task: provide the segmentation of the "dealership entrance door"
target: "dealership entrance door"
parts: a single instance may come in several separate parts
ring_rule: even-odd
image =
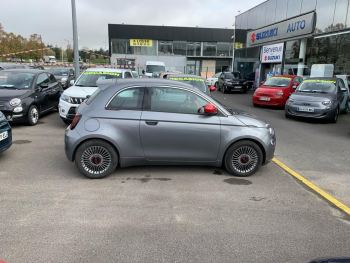
[[[261,80],[265,81],[267,79],[272,76],[279,75],[281,74],[281,68],[282,64],[272,63],[262,63],[261,66]]]

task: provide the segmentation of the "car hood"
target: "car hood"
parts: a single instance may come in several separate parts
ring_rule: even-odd
[[[293,94],[292,94],[290,98],[297,101],[314,102],[321,102],[327,99],[331,100],[335,100],[336,99],[336,95],[334,94],[329,94],[311,93],[305,93],[297,92]]]
[[[7,89],[0,89],[0,100],[5,100],[9,99],[9,100],[13,98],[21,98],[25,97],[32,92],[30,91],[32,90],[25,90]]]
[[[98,88],[99,87],[88,87],[72,86],[64,91],[63,94],[64,94],[70,97],[82,98],[86,98],[86,96],[89,96],[93,94]]]
[[[268,123],[265,121],[260,119],[256,116],[254,115],[241,110],[240,109],[230,108],[225,107],[230,113],[246,126],[250,126],[259,128],[263,128],[267,127]]]

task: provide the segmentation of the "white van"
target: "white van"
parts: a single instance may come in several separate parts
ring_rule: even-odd
[[[155,75],[153,74],[158,74],[166,71],[165,67],[165,63],[164,62],[156,61],[147,61],[146,64],[146,68],[145,75],[149,77],[153,77]]]

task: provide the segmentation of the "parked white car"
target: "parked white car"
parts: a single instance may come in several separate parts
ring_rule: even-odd
[[[119,78],[133,78],[131,70],[122,69],[104,68],[90,68],[83,72],[71,87],[65,90],[62,94],[60,98],[59,105],[59,112],[60,116],[65,123],[69,124],[73,119],[75,115],[77,107],[88,97],[92,95],[97,89],[97,83],[100,82],[111,80]]]
[[[221,74],[221,72],[220,72],[218,73],[217,73],[211,77],[209,78],[207,78],[206,82],[208,86],[217,86],[218,79]]]

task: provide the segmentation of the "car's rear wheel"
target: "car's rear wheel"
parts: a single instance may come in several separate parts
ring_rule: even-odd
[[[225,156],[225,167],[228,172],[234,176],[243,177],[251,176],[257,172],[261,166],[263,161],[263,153],[259,146],[255,143],[251,141],[241,141],[232,145],[228,150]]]
[[[39,112],[38,108],[34,105],[31,105],[28,111],[27,117],[27,121],[28,125],[33,126],[37,124],[39,120]]]
[[[346,114],[350,113],[350,101],[348,101],[345,106],[344,113]]]
[[[108,143],[104,141],[93,139],[95,140],[90,140],[80,145],[76,152],[75,157],[75,163],[78,169],[82,174],[91,179],[98,179],[103,178],[109,175],[114,172],[118,164],[118,155],[115,149]]]

